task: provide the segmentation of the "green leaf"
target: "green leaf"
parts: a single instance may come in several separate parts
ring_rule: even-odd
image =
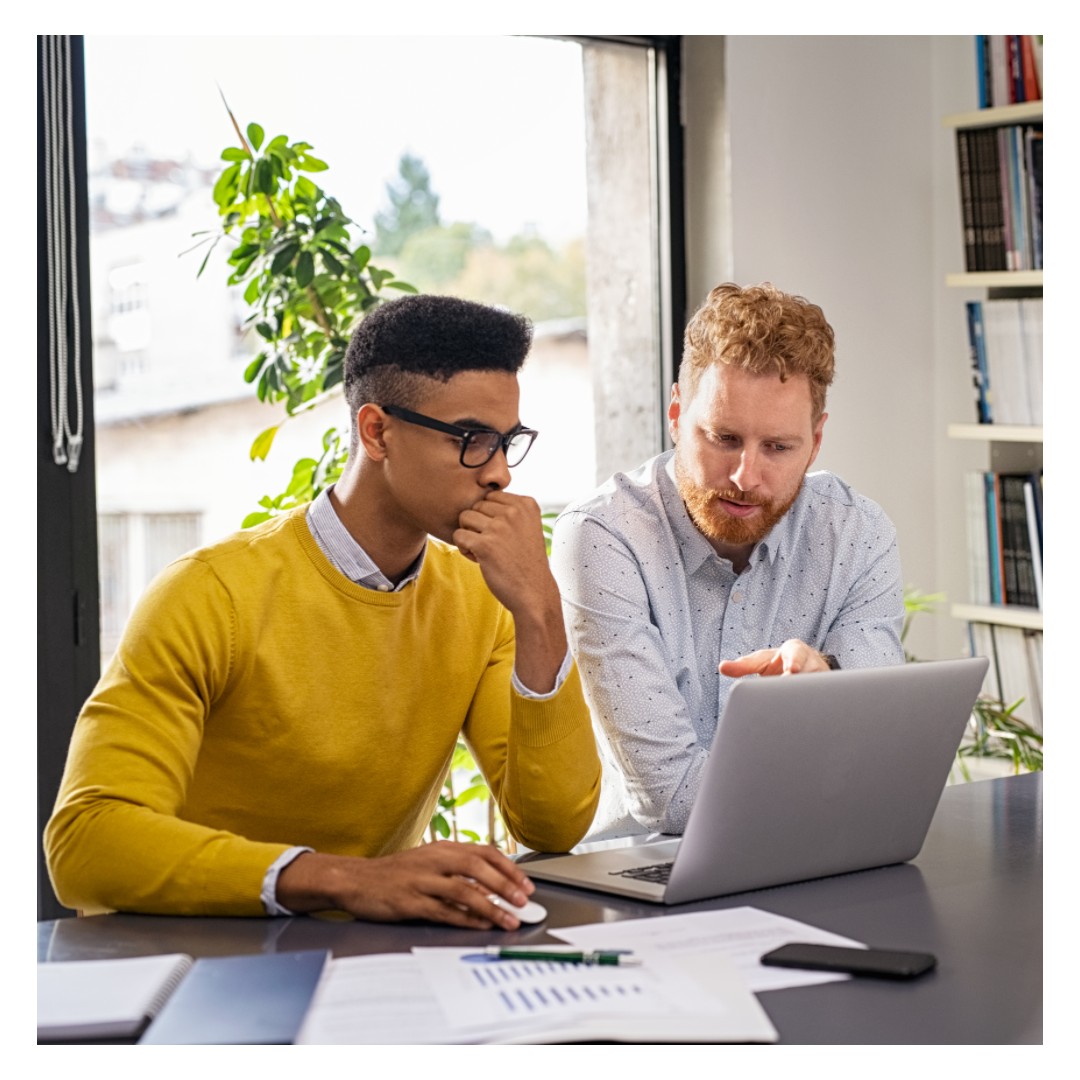
[[[248,160],[250,156],[248,152],[242,148],[238,147],[229,147],[221,152],[221,159],[228,161],[240,162]]]
[[[264,460],[269,452],[275,437],[281,425],[274,425],[258,435],[252,444],[249,455],[251,460],[259,459]]]
[[[273,195],[277,187],[271,160],[262,157],[256,164],[254,172],[254,187],[255,191],[267,196]]]
[[[482,800],[488,798],[490,793],[486,784],[481,783],[470,787],[458,795],[455,800],[455,804],[459,807],[476,800]]]
[[[325,171],[329,167],[324,161],[306,154],[302,154],[297,163],[298,169],[307,172],[312,172]]]
[[[201,276],[205,268],[212,253],[216,247],[219,239],[215,239],[207,251],[201,263],[196,275],[197,278]]]
[[[371,249],[366,245],[362,245],[355,250],[352,256],[352,260],[355,266],[358,271],[363,271],[367,266],[372,254]]]
[[[241,168],[240,164],[234,164],[223,170],[212,191],[212,197],[218,207],[224,207],[230,204],[237,193],[238,187],[237,182]]]
[[[385,282],[385,287],[393,288],[406,293],[417,294],[418,292],[417,288],[409,283],[402,281],[394,280]]]
[[[256,378],[262,369],[266,359],[266,353],[260,353],[246,368],[243,376],[245,381],[250,383]]]
[[[260,293],[260,279],[255,276],[249,283],[243,295],[244,301],[249,305],[254,305]]]
[[[274,258],[271,264],[271,272],[274,276],[280,274],[290,265],[299,249],[299,243],[292,241],[282,248]]]
[[[314,261],[311,251],[302,251],[298,259],[295,274],[298,285],[305,287],[310,284],[314,276]]]
[[[264,136],[264,131],[262,127],[256,123],[253,122],[248,124],[247,131],[248,139],[255,150],[260,149]]]
[[[321,251],[321,257],[324,264],[330,272],[339,275],[343,275],[345,271],[344,265],[325,249]]]
[[[268,520],[273,516],[270,512],[258,511],[249,514],[242,520],[241,528],[246,529]]]
[[[451,829],[444,815],[440,814],[436,814],[431,820],[431,827],[436,833],[444,838],[448,838],[451,834]]]

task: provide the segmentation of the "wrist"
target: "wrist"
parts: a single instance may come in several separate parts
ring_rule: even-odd
[[[334,910],[343,908],[343,862],[353,863],[367,861],[357,858],[329,855],[316,852],[306,852],[300,855],[281,871],[277,879],[276,898],[278,903],[294,912],[304,912]]]

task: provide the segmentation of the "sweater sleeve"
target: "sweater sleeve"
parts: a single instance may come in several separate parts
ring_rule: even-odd
[[[45,830],[46,856],[56,893],[64,905],[89,911],[124,910],[155,914],[264,915],[260,892],[265,871],[289,845],[259,842],[183,820],[183,809],[212,703],[226,690],[233,657],[235,618],[230,596],[208,566],[192,558],[173,563],[150,587],[133,614],[116,655],[77,720],[54,813]]]
[[[599,801],[601,769],[590,718],[575,663],[557,694],[541,699],[523,697],[510,687],[514,656],[513,619],[503,610],[496,643],[472,703],[463,732],[487,780],[511,835],[522,844],[537,851],[567,851],[582,839],[592,822]]]

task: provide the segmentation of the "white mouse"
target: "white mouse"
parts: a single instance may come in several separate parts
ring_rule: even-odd
[[[487,898],[498,907],[518,918],[522,923],[540,923],[547,917],[548,912],[541,904],[528,899],[525,904],[519,907],[512,904],[507,900],[496,894],[489,894]]]

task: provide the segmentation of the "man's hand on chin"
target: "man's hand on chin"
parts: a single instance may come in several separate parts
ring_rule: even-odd
[[[732,677],[740,677],[753,674],[766,676],[795,674],[830,670],[830,666],[825,656],[799,639],[788,639],[778,649],[772,648],[759,650],[735,659],[721,661],[718,669],[721,675]]]
[[[453,533],[452,540],[466,556],[477,562],[490,591],[514,617],[516,637],[515,671],[522,684],[538,695],[553,689],[567,649],[560,595],[547,557],[539,505],[533,499],[503,491],[492,491],[460,515],[459,528]]]

